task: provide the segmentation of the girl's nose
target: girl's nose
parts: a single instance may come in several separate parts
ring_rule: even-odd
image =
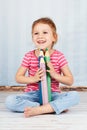
[[[43,34],[41,33],[39,33],[39,37],[43,37]]]

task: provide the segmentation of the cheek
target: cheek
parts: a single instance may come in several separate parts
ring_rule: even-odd
[[[52,43],[55,39],[54,35],[52,34],[48,37],[50,37],[50,41],[52,41]]]
[[[32,41],[35,43],[36,42],[36,38],[34,37],[32,37]]]
[[[50,37],[49,42],[50,44],[55,41],[53,37]]]

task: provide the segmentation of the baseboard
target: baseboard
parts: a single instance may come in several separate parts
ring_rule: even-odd
[[[87,91],[87,86],[63,86],[62,85],[61,90],[66,91],[75,91],[73,90],[78,91]]]
[[[87,86],[60,86],[61,90],[64,91],[75,91],[73,90],[78,91],[87,91]],[[0,91],[24,91],[25,87],[26,86],[0,86]]]
[[[25,87],[26,86],[0,86],[0,91],[24,91]]]

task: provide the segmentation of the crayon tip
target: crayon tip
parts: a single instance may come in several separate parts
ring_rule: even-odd
[[[40,51],[39,56],[44,56],[43,50],[41,48]]]
[[[40,49],[40,51],[43,51],[43,49]]]
[[[46,48],[46,51],[48,51],[48,48]]]
[[[45,63],[44,60],[43,56],[42,58],[41,56],[40,63]]]

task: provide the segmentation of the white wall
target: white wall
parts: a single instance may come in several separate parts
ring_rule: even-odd
[[[31,28],[32,22],[38,18],[47,16],[52,18],[56,24],[58,31],[59,36],[59,40],[55,47],[64,53],[66,57],[69,62],[69,65],[74,76],[75,81],[73,85],[80,86],[87,86],[87,50],[86,52],[87,46],[87,1],[85,0],[34,0],[0,0],[0,85],[18,85],[15,81],[15,74],[21,62],[22,58],[26,52],[34,48],[34,44],[32,43],[31,36]]]

